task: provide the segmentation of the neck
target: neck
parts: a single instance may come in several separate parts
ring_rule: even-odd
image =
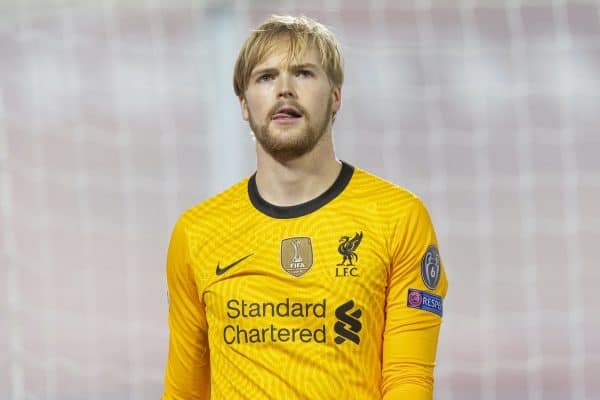
[[[269,154],[257,143],[257,161],[256,184],[261,197],[269,203],[279,206],[292,206],[312,200],[327,190],[335,181],[341,169],[341,164],[335,157],[331,132],[324,135],[314,148],[309,152],[294,159],[282,161],[276,159]]]

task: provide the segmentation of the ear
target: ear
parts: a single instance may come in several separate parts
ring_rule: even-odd
[[[245,121],[248,121],[249,119],[249,114],[247,102],[244,96],[240,96],[239,98],[241,109],[242,116]]]
[[[334,114],[340,109],[341,105],[341,87],[335,86],[332,89],[332,94],[331,92],[332,100],[332,110]]]

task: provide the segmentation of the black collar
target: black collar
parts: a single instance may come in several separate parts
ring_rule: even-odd
[[[251,176],[248,183],[248,193],[251,202],[256,209],[271,217],[283,219],[292,218],[303,216],[319,209],[337,197],[345,188],[349,182],[354,172],[354,167],[342,161],[342,167],[338,176],[335,181],[327,190],[317,197],[307,202],[291,206],[279,206],[271,204],[261,197],[258,191],[255,177],[256,173]]]

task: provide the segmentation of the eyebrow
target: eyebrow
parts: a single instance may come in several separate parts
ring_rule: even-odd
[[[273,73],[277,72],[278,69],[276,68],[263,68],[253,72],[251,76],[253,77],[267,73]]]
[[[318,69],[318,65],[311,63],[304,63],[300,64],[293,64],[289,65],[289,69],[293,71],[295,71],[303,69]],[[254,71],[251,76],[253,77],[267,73],[276,73],[279,69],[280,68],[271,67],[269,68],[264,68]]]
[[[290,69],[295,70],[303,69],[307,68],[318,69],[318,66],[312,63],[305,63],[301,64],[296,64],[290,65]]]

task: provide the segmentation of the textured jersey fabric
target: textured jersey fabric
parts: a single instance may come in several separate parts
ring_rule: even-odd
[[[177,222],[170,242],[167,264],[170,340],[163,400],[228,399],[312,399],[432,399],[433,370],[447,280],[437,250],[436,236],[426,208],[415,195],[378,177],[344,163],[338,178],[329,190],[310,202],[291,207],[275,207],[261,198],[253,176],[243,180],[220,194],[186,211]]]

